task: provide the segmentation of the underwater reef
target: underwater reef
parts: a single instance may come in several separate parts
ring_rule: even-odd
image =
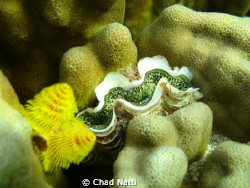
[[[184,0],[178,1],[140,0],[91,0],[48,0],[44,1],[10,0],[0,2],[0,188],[76,188],[84,187],[84,180],[89,180],[89,187],[112,187],[167,188],[250,188],[250,124],[250,21],[249,16],[250,0]]]

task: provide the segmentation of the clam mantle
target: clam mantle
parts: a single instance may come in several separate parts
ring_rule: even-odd
[[[116,120],[117,116],[115,108],[116,104],[130,114],[135,116],[137,115],[148,114],[156,109],[161,103],[165,106],[168,114],[180,108],[193,102],[202,97],[202,93],[198,92],[198,88],[193,88],[190,83],[192,78],[192,74],[187,67],[180,68],[176,67],[172,69],[165,58],[159,55],[152,57],[147,57],[140,60],[137,65],[140,78],[139,80],[131,81],[122,74],[114,72],[109,73],[102,82],[96,87],[95,92],[99,103],[97,107],[93,108],[88,108],[79,112],[76,116],[84,121],[98,137],[104,137],[111,134],[116,129]]]

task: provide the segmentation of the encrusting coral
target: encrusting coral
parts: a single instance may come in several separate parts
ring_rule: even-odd
[[[43,166],[45,172],[52,172],[61,167],[67,169],[71,163],[79,164],[89,153],[94,146],[96,137],[93,132],[89,130],[85,124],[74,116],[77,111],[77,106],[72,88],[67,83],[59,83],[46,88],[45,88],[32,99],[28,101],[23,110],[23,114],[28,120],[34,131],[32,138],[34,144],[41,159]]]
[[[13,0],[9,1],[0,1],[0,27],[5,29],[0,31],[0,37],[1,49],[7,52],[9,57],[9,62],[5,64],[7,72],[5,72],[19,95],[22,102],[26,101],[43,88],[58,81],[58,67],[62,54],[70,48],[75,46],[84,45],[97,35],[98,32],[110,23],[118,22],[127,25],[135,38],[140,31],[158,17],[161,11],[165,8],[176,3],[190,7],[196,10],[209,11],[216,11],[216,7],[221,11],[221,5],[228,7],[224,10],[229,13],[234,13],[235,8],[234,6],[236,1],[231,1],[226,3],[222,0],[215,1],[209,0],[197,1],[193,0],[173,1],[175,0],[166,1],[148,0],[144,2],[131,0],[126,1],[122,0],[110,0],[103,2],[96,0],[88,1],[72,0],[68,1],[58,0],[49,0],[42,2],[38,0],[31,1],[21,0]],[[249,8],[249,3],[245,0],[237,1],[238,8],[236,14],[244,16]]]
[[[130,121],[128,126],[125,145],[124,149],[119,154],[114,166],[114,179],[137,179],[137,185],[140,187],[180,187],[182,180],[187,169],[187,162],[189,162],[202,157],[206,151],[210,137],[212,125],[212,113],[208,106],[202,103],[197,102],[186,106],[165,117],[157,115],[145,115],[139,116]]]
[[[145,1],[139,0],[126,0],[126,5],[124,23],[130,30],[132,34],[133,38],[136,38],[139,33],[147,26],[151,24],[161,13],[164,9],[172,5],[177,4],[185,6],[197,11],[222,12],[231,14],[239,16],[245,16],[250,9],[250,1],[246,0],[143,0]]]
[[[24,132],[19,132],[19,130],[15,130],[12,126],[22,126],[28,128],[31,134],[32,131],[25,119],[19,113],[18,117],[18,112],[6,103],[0,99],[1,107],[5,107],[5,111],[9,114],[11,110],[13,115],[17,116],[15,118],[16,123],[10,125],[1,118],[0,121],[0,131],[1,129],[0,138],[1,143],[0,148],[0,158],[1,162],[0,175],[0,187],[8,187],[12,188],[16,187],[23,188],[52,188],[46,181],[45,177],[43,173],[42,168],[38,159],[34,152],[31,144],[31,140],[25,139]],[[2,112],[0,114],[8,115]],[[28,132],[28,130],[25,131]]]
[[[0,83],[0,88],[1,93],[0,98],[0,105],[1,109],[0,118],[0,162],[0,187],[4,187],[37,188],[52,188],[47,182],[44,174],[39,160],[33,150],[31,140],[32,129],[25,118],[21,114],[18,110],[21,106],[15,93],[8,80],[1,72]]]
[[[0,146],[0,159],[1,163],[0,174],[0,187],[6,187],[10,188],[14,187],[27,188],[69,188],[70,186],[68,180],[63,171],[58,171],[54,173],[44,173],[41,163],[39,159],[33,149],[32,144],[31,138],[33,132],[31,127],[27,121],[22,115],[19,111],[22,107],[14,90],[5,76],[1,73],[0,80],[0,104],[1,108],[0,119],[0,139],[2,144]]]
[[[124,19],[125,0],[108,0],[104,2],[97,0],[86,0],[88,1],[74,0],[65,1],[63,0],[34,1],[18,0],[11,0],[9,1],[0,1],[0,28],[5,28],[0,30],[0,38],[1,50],[7,52],[9,58],[7,63],[4,65],[8,71],[5,72],[10,80],[13,86],[17,92],[22,102],[24,102],[33,96],[43,88],[54,83],[58,82],[58,68],[62,54],[72,47],[86,44],[89,40],[93,38],[107,25],[114,22],[122,23]]]
[[[62,103],[68,109],[61,114],[61,107],[55,108],[50,97],[56,91],[52,88],[49,93],[38,95],[38,99],[31,100],[26,109],[22,108],[14,91],[4,75],[0,73],[0,138],[1,142],[0,149],[0,187],[44,187],[51,188],[50,184],[55,187],[68,187],[69,185],[65,183],[61,167],[66,168],[72,163],[78,164],[93,148],[96,137],[90,129],[74,116],[78,111],[76,103],[80,109],[95,105],[94,90],[107,73],[114,71],[122,72],[133,68],[138,59],[160,55],[168,58],[170,66],[177,67],[187,66],[194,75],[193,84],[200,89],[204,96],[202,102],[206,103],[213,111],[214,127],[213,132],[226,135],[234,140],[248,142],[248,145],[232,142],[221,143],[214,152],[207,154],[208,158],[204,157],[211,132],[212,115],[210,109],[202,103],[193,103],[164,114],[161,108],[164,102],[150,115],[132,116],[118,105],[114,108],[121,113],[116,123],[122,127],[130,121],[125,148],[120,152],[114,167],[114,178],[136,179],[138,187],[192,187],[188,180],[181,183],[189,165],[201,158],[205,163],[199,187],[249,187],[249,140],[250,102],[248,98],[250,91],[249,43],[250,33],[249,18],[242,18],[226,14],[198,12],[193,11],[183,6],[202,11],[220,11],[241,16],[245,16],[250,7],[250,1],[244,0],[178,0],[149,0],[145,1],[123,0],[94,1],[68,0],[50,0],[44,1],[10,0],[0,2],[0,28],[5,28],[0,31],[0,69],[8,77],[18,94],[21,102],[31,98],[43,88],[57,82],[67,82],[73,89],[77,100],[73,102],[73,92],[71,88],[71,102]],[[139,34],[142,29],[151,23],[152,24]],[[20,109],[27,118],[26,119],[19,113]],[[135,47],[130,32],[136,41]],[[84,149],[85,141],[90,144]],[[41,161],[35,153],[34,149],[39,154]],[[184,5],[169,6],[176,3]],[[87,172],[91,171],[85,163]],[[50,117],[50,111],[56,112]],[[48,184],[47,180],[54,182]],[[33,132],[29,124],[34,128]],[[43,170],[49,172],[44,174]],[[199,177],[195,182],[199,182]]]
[[[250,179],[249,181],[250,173],[250,162],[249,158],[250,154],[250,146],[246,144],[243,144],[231,141],[220,143],[215,150],[208,158],[205,164],[199,186],[201,188],[211,188],[215,187],[219,188],[230,187],[234,187],[245,188],[250,187]]]
[[[248,11],[249,11],[250,7],[250,2],[247,0],[163,0],[165,1],[158,0],[154,0],[154,8],[157,11],[158,15],[166,8],[172,5],[177,4],[183,5],[183,6],[191,8],[198,11],[206,11],[221,12],[235,15],[240,16],[245,16]]]
[[[176,147],[170,146],[158,146],[148,151],[145,149],[137,150],[132,147],[126,148],[122,151],[121,150],[120,156],[115,163],[114,170],[114,179],[117,183],[117,179],[127,179],[136,180],[136,187],[150,188],[157,187],[168,188],[172,188],[179,187],[186,172],[187,168],[187,160],[185,155],[182,150]],[[126,187],[134,187],[134,184],[127,184]],[[114,187],[125,187],[116,183]],[[125,163],[129,156],[133,156],[134,157]],[[124,152],[128,153],[129,155],[125,154]]]
[[[241,141],[248,141],[250,132],[249,126],[250,116],[250,101],[247,96],[250,94],[250,74],[249,59],[250,45],[249,41],[250,35],[250,25],[247,19],[220,13],[208,13],[196,12],[183,6],[175,5],[165,9],[157,20],[151,25],[143,30],[136,42],[138,49],[138,54],[139,58],[157,55],[162,55],[168,59],[171,66],[188,66],[194,75],[193,84],[200,88],[204,96],[201,100],[210,106],[214,114],[214,129],[228,136],[233,139]]]
[[[7,52],[8,62],[3,64],[6,68],[5,73],[14,87],[23,103],[33,96],[43,88],[52,84],[58,82],[58,69],[61,56],[70,48],[77,46],[82,46],[89,42],[105,27],[109,24],[115,22],[124,23],[130,30],[135,39],[140,31],[151,23],[158,17],[162,10],[171,5],[178,3],[196,10],[209,11],[215,11],[217,10],[244,16],[249,8],[249,1],[245,0],[233,0],[225,2],[224,0],[163,0],[165,1],[153,0],[142,1],[134,0],[108,0],[104,1],[96,0],[67,0],[50,0],[42,1],[36,0],[32,1],[22,0],[9,0],[0,2],[0,28],[5,28],[0,31],[0,38],[1,50]],[[238,6],[234,6],[236,1]]]
[[[18,96],[16,94],[13,88],[6,77],[0,69],[0,97],[10,105],[16,109],[19,110],[21,109],[21,104],[19,102]]]
[[[113,23],[104,28],[96,37],[93,41],[84,46],[80,47],[76,47],[72,48],[65,53],[62,58],[60,66],[60,70],[59,81],[68,83],[74,90],[75,95],[77,103],[79,108],[83,108],[87,106],[94,98],[94,89],[101,81],[108,72],[115,71],[136,63],[137,59],[137,50],[135,45],[132,40],[131,35],[129,31],[126,27],[122,25],[117,23]]]

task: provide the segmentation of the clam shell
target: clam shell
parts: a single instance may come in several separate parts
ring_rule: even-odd
[[[126,123],[120,123],[124,117],[127,122],[135,116],[153,113],[158,110],[164,109],[164,114],[169,114],[176,110],[197,100],[202,97],[202,93],[198,92],[198,88],[193,88],[189,83],[193,76],[186,66],[181,68],[176,67],[172,69],[165,58],[161,56],[150,57],[148,57],[143,59],[138,62],[138,71],[140,75],[140,80],[131,81],[123,75],[119,73],[109,73],[105,78],[103,82],[99,84],[95,90],[97,98],[99,102],[98,106],[94,108],[88,108],[78,113],[77,116],[85,122],[95,134],[97,137],[97,142],[100,146],[110,151],[119,151],[124,143],[126,128]],[[105,123],[98,125],[94,125],[88,122],[87,118],[97,118],[93,116],[99,113],[109,113],[106,116],[102,114],[102,117],[97,116],[98,121],[103,118]],[[159,108],[162,104],[165,108]]]

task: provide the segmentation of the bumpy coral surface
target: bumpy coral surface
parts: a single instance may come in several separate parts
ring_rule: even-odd
[[[77,103],[79,108],[84,108],[92,99],[93,101],[95,87],[97,86],[108,72],[115,71],[136,63],[137,59],[137,50],[135,45],[132,40],[131,35],[128,29],[120,24],[114,23],[110,24],[100,32],[92,42],[82,47],[76,47],[72,48],[64,54],[61,62],[60,69],[60,74],[59,81],[67,83],[73,87],[76,98]]]
[[[31,187],[50,187],[45,181],[40,163],[38,159],[33,151],[30,138],[32,130],[28,123],[18,110],[21,110],[21,105],[15,92],[5,75],[0,70],[0,144],[0,162],[1,160],[0,169],[0,187]]]
[[[0,99],[1,112],[0,115],[0,162],[0,187],[9,187],[32,188],[52,188],[46,181],[44,176],[40,162],[33,150],[31,140],[30,138],[32,133],[32,130],[27,121],[20,113],[1,98]]]
[[[174,4],[178,4],[183,5],[187,7],[189,7],[195,10],[202,11],[208,11],[223,12],[235,15],[244,16],[245,16],[247,12],[250,8],[250,2],[247,0],[163,0],[165,1],[158,0],[154,0],[154,7],[157,11],[160,14],[162,10]]]
[[[0,97],[9,104],[13,107],[18,110],[20,110],[21,106],[19,102],[19,100],[13,88],[9,82],[9,81],[0,69]]]
[[[135,179],[138,187],[146,187],[150,188],[157,187],[164,187],[171,188],[180,186],[183,177],[186,172],[187,166],[187,159],[185,155],[182,150],[176,147],[168,146],[168,147],[161,144],[156,144],[155,141],[156,141],[153,137],[147,140],[147,144],[146,148],[143,142],[142,146],[140,143],[136,143],[133,145],[127,145],[119,154],[119,156],[114,165],[114,177],[115,181],[118,179]],[[115,187],[123,187],[119,185],[115,184]],[[149,147],[152,143],[153,147]]]
[[[152,115],[140,116],[132,120],[128,126],[128,129],[134,130],[127,134],[127,143],[133,143],[141,142],[147,145],[147,139],[151,139],[151,136],[155,141],[164,145],[170,145],[177,146],[183,150],[187,156],[189,161],[194,160],[203,156],[206,151],[208,143],[210,138],[212,126],[212,112],[208,106],[200,102],[196,102],[191,104],[176,111],[172,114],[165,117],[160,116],[156,115]],[[175,142],[170,142],[167,140],[171,138],[175,139]],[[167,130],[171,127],[174,131]],[[137,137],[140,133],[141,137]],[[143,138],[146,138],[145,142]]]
[[[0,66],[5,68],[5,72],[19,95],[21,102],[25,102],[43,88],[58,81],[58,68],[61,57],[63,53],[72,47],[84,45],[97,35],[102,29],[110,23],[123,23],[130,28],[130,30],[135,38],[142,29],[152,23],[166,7],[178,3],[196,10],[209,11],[224,11],[233,14],[244,16],[249,9],[249,1],[245,0],[232,0],[228,1],[222,0],[166,0],[162,1],[156,0],[139,1],[137,0],[109,0],[105,1],[95,0],[50,0],[42,1],[36,0],[32,1],[22,0],[9,0],[0,2],[0,27],[5,29],[0,30],[0,48],[9,54],[7,62]]]
[[[40,165],[40,170],[39,174],[34,175],[34,167],[32,167],[32,163],[30,160],[30,155],[32,151],[31,142],[29,147],[27,149],[27,144],[23,138],[24,137],[0,120],[0,125],[1,135],[0,139],[1,143],[0,148],[1,153],[0,156],[1,163],[0,174],[1,172],[0,179],[0,187],[11,187],[30,188],[34,187],[35,188],[43,188],[41,187],[52,188],[39,176],[43,176],[41,166]],[[33,157],[37,157],[34,154]],[[39,165],[39,161],[35,161],[38,163]]]
[[[231,141],[227,141],[220,144],[218,146],[208,158],[205,165],[200,184],[200,188],[211,188],[216,187],[220,188],[229,187],[234,187],[245,188],[250,187],[250,179],[249,181],[250,173],[250,162],[249,158],[250,154],[250,146],[246,144],[243,144]]]
[[[189,161],[197,160],[204,155],[207,149],[207,146],[209,142],[212,129],[213,116],[210,108],[206,105],[202,103],[198,102],[199,103],[193,103],[185,107],[178,110],[171,115],[165,117],[173,122],[178,133],[178,137],[177,146],[181,148],[186,154]]]
[[[208,106],[202,103],[193,103],[178,110],[172,114],[165,117],[157,115],[145,115],[139,116],[130,121],[127,132],[125,147],[119,154],[114,166],[114,177],[117,178],[128,179],[133,177],[137,179],[137,185],[140,187],[179,187],[186,172],[187,166],[187,160],[190,161],[202,157],[206,151],[211,132],[212,120],[212,113]]]
[[[141,33],[136,43],[138,48],[139,58],[147,56],[153,56],[159,54],[165,56],[169,61],[172,66],[184,65],[190,68],[194,75],[193,83],[200,88],[204,96],[202,100],[211,107],[214,113],[214,124],[215,130],[220,131],[234,139],[245,141],[249,140],[250,129],[248,125],[250,120],[250,101],[247,96],[250,94],[250,78],[249,55],[250,47],[249,43],[250,33],[250,25],[248,21],[242,18],[218,13],[206,13],[196,12],[179,5],[174,5],[164,10],[158,19]]]
[[[118,178],[119,179],[135,179],[137,187],[151,188],[155,187],[170,188],[179,187],[186,172],[187,166],[187,159],[185,155],[182,150],[176,147],[168,146],[159,146],[154,148],[148,149],[143,149],[139,150],[134,147],[128,147],[121,151],[117,160],[114,165],[114,178],[116,182]],[[123,187],[123,186],[116,183],[114,187]],[[128,156],[133,156],[133,160],[131,157]],[[132,188],[133,186],[127,186]]]
[[[41,163],[40,163],[39,159],[35,153],[33,148],[31,139],[32,135],[32,129],[25,118],[21,114],[18,110],[22,109],[17,96],[9,82],[7,78],[1,73],[0,80],[0,108],[1,111],[0,116],[0,138],[1,142],[0,147],[0,159],[1,163],[0,174],[0,187],[41,188],[51,188],[50,184],[55,188],[68,188],[70,185],[63,171],[58,171],[54,173],[44,174]]]
[[[110,0],[103,2],[96,0],[89,0],[85,1],[77,0],[71,0],[67,1],[61,0],[34,1],[18,0],[0,1],[0,27],[6,29],[1,29],[0,36],[1,49],[7,52],[9,56],[8,62],[4,65],[9,72],[8,77],[19,95],[23,102],[31,98],[44,87],[52,84],[58,81],[58,70],[59,64],[62,54],[71,47],[85,44],[107,25],[114,22],[122,23],[124,18],[125,0]]]
[[[250,33],[249,18],[242,18],[219,13],[208,13],[196,12],[179,5],[165,8],[176,3],[202,11],[219,11],[240,16],[245,16],[250,7],[250,0],[148,0],[144,1],[132,0],[109,0],[105,1],[97,0],[48,0],[44,1],[10,0],[0,2],[0,28],[5,28],[0,30],[0,69],[8,78],[18,94],[22,103],[31,98],[43,88],[58,81],[58,75],[60,81],[67,82],[73,87],[79,107],[84,108],[94,104],[94,89],[101,81],[108,72],[120,70],[137,62],[137,49],[131,38],[130,31],[136,41],[140,58],[158,55],[164,55],[169,61],[171,66],[187,66],[194,74],[193,86],[199,87],[204,96],[202,100],[212,108],[214,115],[214,131],[222,133],[237,141],[249,141],[250,102],[248,98],[250,91],[249,43]],[[191,163],[203,156],[206,150],[211,130],[212,115],[208,107],[201,103],[194,103],[165,117],[154,115],[149,115],[135,118],[130,124],[139,126],[130,126],[125,148],[120,154],[115,164],[115,178],[136,178],[138,187],[179,187],[187,168],[187,162]],[[17,97],[4,75],[0,73],[0,138],[1,142],[0,149],[0,187],[51,187],[44,179],[41,164],[33,150],[39,150],[44,154],[43,159],[48,159],[46,169],[51,168],[51,161],[60,161],[58,145],[64,146],[66,138],[68,144],[79,144],[92,138],[82,139],[86,126],[82,127],[80,122],[71,117],[69,122],[63,121],[62,126],[72,126],[72,129],[55,134],[48,134],[45,140],[43,135],[37,133],[31,134],[32,130],[23,116],[17,111],[21,108]],[[208,159],[200,183],[200,187],[249,187],[249,145],[227,142],[220,145]],[[67,187],[61,169],[52,174],[48,173],[49,179],[54,182],[53,186]],[[76,147],[66,147],[67,151],[65,157],[78,152]],[[141,33],[138,38],[138,33],[149,23],[153,23]],[[83,158],[82,152],[74,162],[78,163]],[[87,168],[86,173],[99,174]],[[60,166],[68,167],[70,160]],[[47,146],[56,143],[52,149]],[[80,147],[85,154],[89,152]],[[181,187],[190,188],[188,184]],[[120,24],[124,22],[127,28]]]
[[[250,2],[247,0],[143,0],[145,1],[139,0],[126,0],[126,4],[124,24],[128,26],[134,38],[136,38],[139,33],[143,30],[143,28],[147,26],[155,20],[161,13],[164,9],[172,5],[177,4],[185,6],[193,9],[199,11],[204,11],[223,12],[235,15],[241,16],[245,16],[248,11],[249,11],[250,7]]]

